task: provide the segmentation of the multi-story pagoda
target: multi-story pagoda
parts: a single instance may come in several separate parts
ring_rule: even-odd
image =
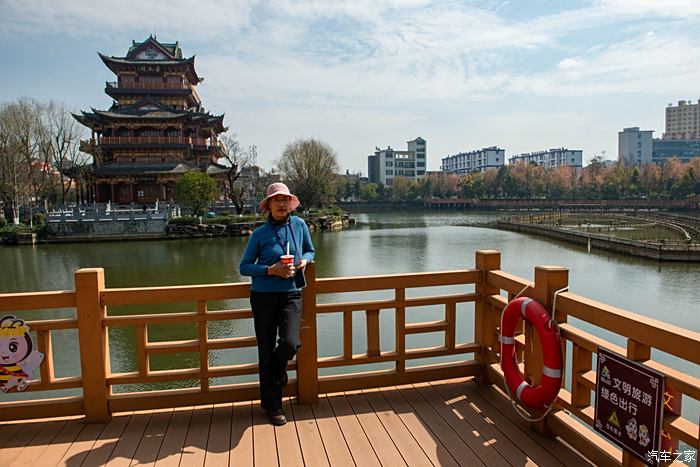
[[[204,80],[196,74],[193,57],[183,58],[179,43],[161,43],[151,36],[140,44],[134,41],[124,58],[99,54],[103,62],[117,77],[117,82],[107,82],[105,92],[115,100],[112,107],[105,111],[93,109],[73,117],[92,130],[92,139],[81,143],[81,150],[93,155],[93,174],[96,202],[151,204],[157,200],[175,200],[175,182],[183,174],[190,171],[204,171],[213,175],[225,170],[217,162],[224,149],[217,136],[228,129],[223,124],[224,115],[216,116],[206,113],[195,87]]]

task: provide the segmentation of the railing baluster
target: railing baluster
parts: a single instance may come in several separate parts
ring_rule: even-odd
[[[38,350],[44,354],[44,359],[40,368],[41,386],[45,386],[53,382],[54,376],[54,366],[52,345],[51,336],[51,330],[43,330],[41,331],[37,331],[38,343]]]
[[[445,319],[447,322],[447,328],[445,331],[445,347],[448,349],[454,349],[456,344],[456,302],[449,302],[445,304]]]
[[[579,381],[579,377],[592,369],[592,352],[581,347],[573,342],[572,361],[572,381],[571,386],[572,390],[571,397],[571,402],[574,407],[581,408],[589,406],[591,402],[591,390],[586,385]]]
[[[136,325],[136,341],[137,363],[137,367],[139,376],[145,377],[150,370],[149,365],[149,358],[146,351],[146,347],[148,342],[147,325]]]
[[[343,354],[345,359],[351,360],[353,356],[353,348],[352,341],[353,337],[352,324],[352,311],[345,311],[343,314]]]
[[[399,356],[405,356],[406,347],[405,344],[405,331],[406,319],[405,314],[406,308],[402,305],[405,301],[405,288],[395,289],[395,300],[397,303],[396,309],[395,324],[396,337],[395,335],[396,347],[396,351]],[[403,358],[396,361],[396,370],[399,375],[405,373],[406,363]]]
[[[198,335],[200,359],[200,372],[202,376],[200,378],[200,387],[203,392],[209,392],[209,380],[208,376],[203,376],[208,373],[209,369],[207,339],[208,339],[207,320],[205,319],[198,322]],[[207,306],[205,300],[197,300],[197,311],[199,315],[207,315]]]
[[[380,355],[379,313],[380,309],[375,309],[373,310],[366,310],[367,343],[367,354],[370,356],[376,356]]]

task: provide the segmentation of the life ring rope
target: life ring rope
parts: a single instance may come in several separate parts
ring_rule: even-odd
[[[561,385],[563,362],[563,355],[561,355],[561,349],[559,328],[555,318],[557,296],[562,292],[568,290],[568,286],[556,291],[554,295],[552,311],[551,315],[537,302],[530,298],[521,300],[519,308],[519,315],[514,324],[512,313],[517,313],[515,310],[504,308],[501,318],[501,331],[498,339],[501,346],[501,366],[503,370],[504,385],[515,411],[528,422],[535,422],[544,419],[552,409],[556,400],[556,393],[550,403],[543,400],[537,401],[539,406],[547,410],[539,417],[533,418],[521,405],[524,391],[529,388],[539,392],[535,395],[540,396],[542,385],[533,388],[529,385],[520,372],[515,354],[515,341],[514,330],[512,336],[503,335],[504,321],[507,309],[511,314],[509,326],[514,326],[520,318],[527,319],[527,309],[529,304],[534,302],[540,309],[540,315],[532,314],[539,319],[549,314],[545,322],[539,321],[540,326],[547,331],[553,330],[556,334],[556,341],[553,345],[551,335],[548,336],[550,351],[558,350],[559,355],[553,361],[549,358],[549,362],[560,368],[554,368],[546,364],[548,359],[546,358],[543,366],[542,375],[550,379],[549,386],[555,384],[557,388]],[[512,360],[506,362],[507,369],[504,365],[504,346],[508,346],[507,350],[513,353],[505,357]],[[528,285],[513,298],[509,303],[517,306],[513,302],[531,286]],[[509,383],[509,378],[513,379],[513,384],[517,384],[514,396]],[[533,393],[529,392],[531,400]]]

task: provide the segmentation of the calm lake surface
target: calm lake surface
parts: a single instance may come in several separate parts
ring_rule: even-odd
[[[501,250],[502,270],[532,280],[535,265],[559,265],[569,268],[572,292],[691,330],[700,332],[700,264],[663,263],[593,250],[590,254],[582,247],[484,227],[483,223],[499,217],[499,213],[481,213],[412,211],[353,213],[358,222],[356,228],[335,232],[317,232],[312,234],[317,253],[317,277],[328,277],[450,270],[474,267],[475,251],[481,249]],[[232,237],[211,239],[81,244],[63,244],[0,248],[0,292],[74,289],[74,271],[84,267],[103,267],[108,287],[134,287],[247,281],[238,274],[238,264],[248,238]],[[53,332],[57,376],[77,375],[80,366],[75,331]],[[134,371],[134,329],[118,328],[109,330],[113,371]],[[319,317],[319,356],[342,355],[342,316],[330,313]],[[251,320],[211,322],[208,330],[211,337],[226,337],[253,334]],[[191,325],[149,326],[149,340],[193,339],[197,331]],[[212,366],[257,361],[255,348],[213,352],[209,355]],[[198,366],[198,354],[154,355],[150,363],[153,369]],[[458,343],[473,340],[473,303],[458,306]],[[112,314],[194,310],[194,303],[182,303],[162,306],[118,307],[108,310]],[[393,311],[381,311],[382,348],[389,351],[394,345]],[[365,352],[365,314],[356,311],[353,321],[355,354]],[[407,321],[439,320],[445,314],[440,308],[425,307],[407,310]],[[407,336],[407,348],[441,344],[443,333]],[[318,302],[391,297],[393,292],[383,292],[321,297]],[[656,351],[652,357],[700,378],[698,366],[679,362]],[[75,316],[73,309],[17,313],[26,319]],[[248,308],[247,300],[209,303],[209,309]],[[457,288],[442,287],[434,290],[414,290],[406,292],[408,297],[443,293],[457,293]],[[624,339],[571,320],[574,324],[624,346]],[[698,420],[697,404],[685,398],[684,412],[693,408],[690,420]],[[50,396],[45,393],[2,395],[2,399]],[[211,383],[256,380],[253,376],[216,380]],[[169,386],[193,386],[195,381],[182,381]],[[139,386],[115,388],[119,391],[146,389]],[[365,369],[387,368],[386,364],[368,365]],[[329,368],[320,374],[334,373]],[[147,387],[164,387],[156,384]]]

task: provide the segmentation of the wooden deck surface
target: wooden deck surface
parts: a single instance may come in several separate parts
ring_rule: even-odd
[[[496,387],[476,385],[470,378],[320,396],[319,404],[306,406],[287,400],[284,407],[289,421],[284,427],[272,427],[255,401],[115,415],[108,424],[84,424],[78,419],[71,419],[5,423],[0,426],[0,465],[5,466],[113,466],[146,465],[194,467],[199,466],[328,466],[391,466],[404,465],[419,466],[586,465],[591,464],[558,438],[544,438],[529,429],[527,423],[518,417]]]

